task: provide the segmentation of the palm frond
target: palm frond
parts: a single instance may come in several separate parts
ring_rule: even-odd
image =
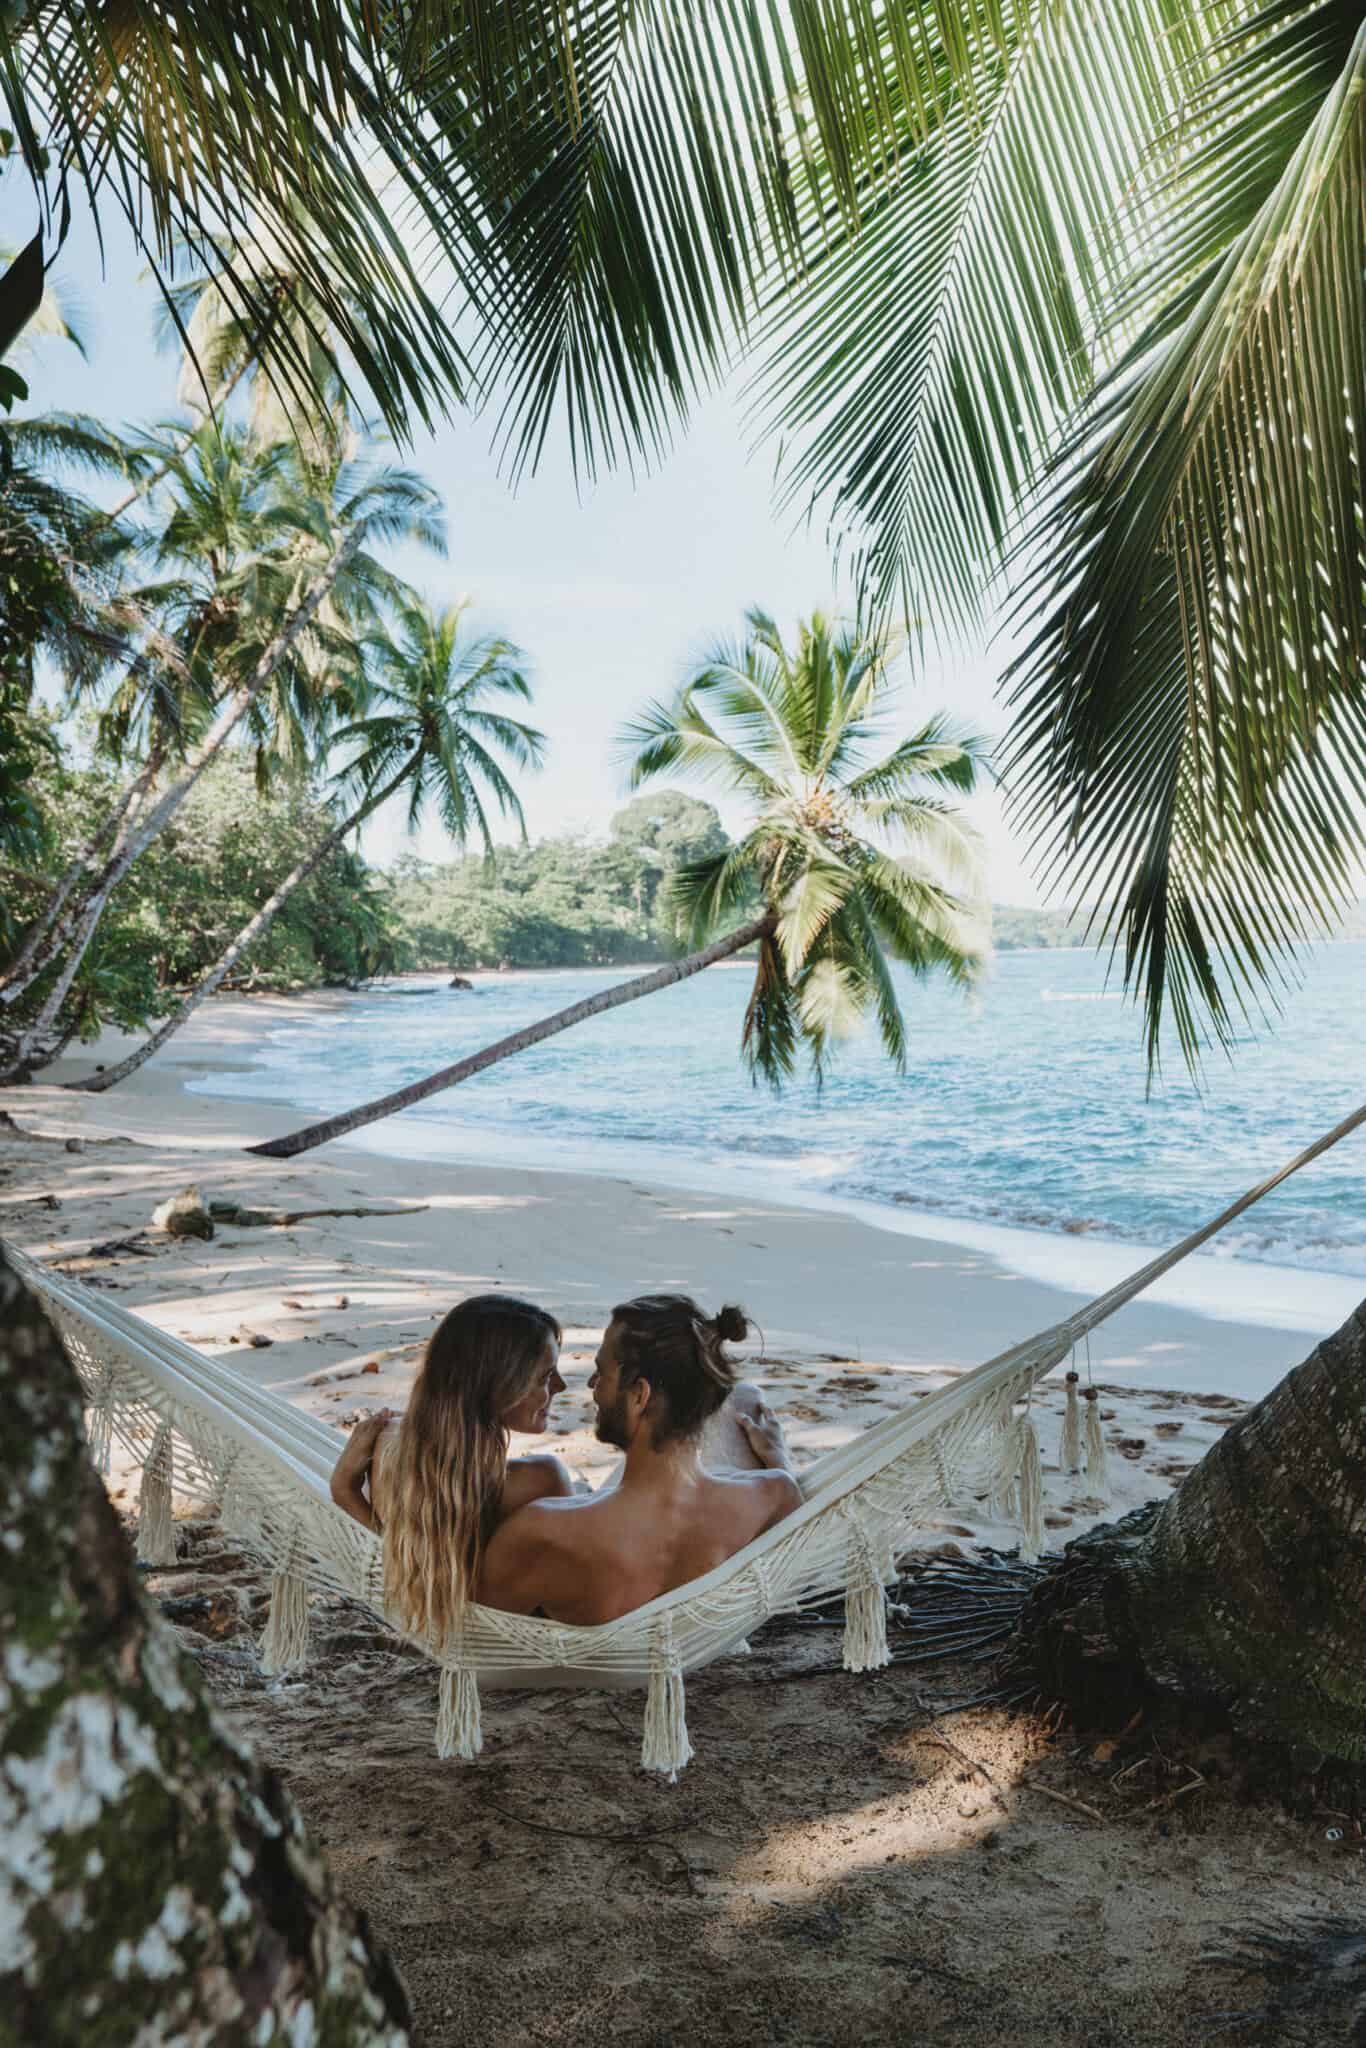
[[[755,834],[716,852],[679,865],[666,877],[662,891],[664,907],[690,951],[699,949],[746,915],[752,915],[757,898]]]
[[[898,799],[923,780],[965,795],[972,792],[988,759],[987,743],[977,735],[957,731],[942,713],[908,736],[880,761],[848,777],[844,787],[854,799]]]
[[[800,858],[792,863],[796,870],[794,878],[778,899],[777,939],[790,977],[795,977],[809,957],[820,935],[856,885],[853,871],[811,838],[801,852]]]
[[[634,789],[657,774],[679,770],[763,797],[778,796],[782,785],[757,761],[720,733],[703,714],[691,689],[686,686],[672,704],[653,703],[621,729],[618,746],[627,763],[629,786]]]
[[[864,186],[857,232],[831,235],[799,292],[778,301],[756,344],[761,363],[751,388],[758,419],[785,442],[787,502],[824,509],[836,534],[853,546],[862,589],[875,616],[900,606],[907,620],[932,619],[938,629],[981,618],[1020,506],[1057,431],[1089,386],[1091,336],[1126,268],[1125,238],[1148,230],[1152,155],[1178,110],[1190,74],[1232,10],[1223,3],[1197,12],[1166,0],[1085,0],[1066,6],[1007,0],[990,10],[991,33],[957,37],[964,9],[916,4],[867,9],[871,36],[864,76],[883,81],[899,143],[894,166]]]
[[[270,339],[277,378],[304,402],[315,399],[309,355],[291,323],[274,320],[280,274],[296,281],[299,306],[319,308],[317,341],[333,375],[361,378],[395,432],[404,433],[415,416],[428,425],[469,380],[467,360],[422,279],[424,241],[461,265],[472,292],[479,291],[479,270],[469,260],[473,223],[437,149],[425,110],[411,95],[395,91],[375,11],[347,0],[303,0],[282,13],[216,8],[191,0],[170,10],[128,0],[113,9],[70,8],[55,0],[35,0],[0,43],[0,83],[21,156],[45,205],[63,200],[74,182],[98,216],[105,207],[124,213],[160,279],[181,247],[214,273],[233,315],[258,346]]]
[[[756,1083],[761,1078],[777,1091],[794,1073],[800,1032],[796,994],[787,975],[780,949],[772,937],[764,936],[759,942],[755,978],[746,1010],[742,1034],[741,1053]]]
[[[1182,316],[1145,335],[1083,424],[1037,536],[1054,596],[1013,675],[1022,810],[1048,872],[1098,907],[1093,928],[1121,951],[1126,985],[1142,990],[1150,1064],[1157,1066],[1167,1016],[1191,1064],[1208,1034],[1227,1044],[1241,1009],[1259,1004],[1261,983],[1292,971],[1295,945],[1331,924],[1351,898],[1366,842],[1366,468],[1360,443],[1366,395],[1366,29],[1358,24],[1346,65],[1318,107],[1296,86],[1303,131],[1293,149],[1282,118],[1266,146],[1286,159],[1249,224],[1185,300]],[[1236,76],[1226,136],[1234,167],[1255,147],[1242,73]],[[1214,191],[1215,131],[1198,151],[1200,191]]]

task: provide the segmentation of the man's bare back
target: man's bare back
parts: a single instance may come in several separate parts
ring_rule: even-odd
[[[565,1624],[592,1625],[615,1619],[711,1571],[797,1507],[802,1500],[775,1420],[749,1388],[713,1419],[725,1427],[710,1434],[710,1448],[732,1441],[754,1470],[715,1470],[703,1431],[680,1437],[669,1430],[667,1406],[641,1370],[634,1378],[622,1367],[618,1324],[607,1330],[591,1386],[598,1409],[598,1435],[626,1450],[626,1462],[617,1485],[594,1496],[536,1500],[507,1519],[496,1532],[483,1559],[477,1596],[482,1603],[513,1612],[538,1612]]]
[[[536,1500],[502,1525],[489,1548],[479,1586],[480,1601],[512,1611],[539,1611],[563,1623],[589,1625],[611,1620],[713,1570],[798,1505],[801,1497],[791,1476],[783,1470],[709,1474],[699,1468],[664,1485],[624,1479],[607,1494]]]

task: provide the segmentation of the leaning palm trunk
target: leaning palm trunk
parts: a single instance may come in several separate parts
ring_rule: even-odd
[[[6,2041],[325,2042],[340,2048],[403,2048],[407,2001],[390,1965],[370,1947],[363,1921],[346,1905],[278,1779],[226,1733],[196,1671],[138,1588],[128,1547],[84,1446],[80,1391],[72,1365],[38,1305],[0,1255],[0,1404],[6,1415],[7,1484],[0,1500],[0,1632],[7,1650],[0,1699],[0,1782],[5,1788],[0,1880],[7,1907],[0,1953],[0,2034]]]
[[[280,632],[262,654],[246,682],[229,695],[204,740],[186,759],[180,774],[136,826],[125,832],[118,848],[101,873],[73,934],[67,958],[36,1020],[21,1041],[10,1067],[0,1075],[0,1081],[51,1062],[51,1053],[43,1049],[113,891],[131,867],[161,831],[201,778],[318,608],[363,537],[359,527],[350,534],[312,584]]]
[[[401,785],[412,765],[406,763],[403,769],[331,831],[289,874],[230,943],[215,965],[174,1012],[141,1046],[113,1067],[66,1086],[77,1091],[103,1092],[129,1076],[152,1057],[215,991],[243,955],[259,939],[288,900],[352,831],[356,829]]]
[[[771,935],[777,922],[772,913],[767,913],[694,954],[580,1001],[429,1076],[360,1107],[272,1141],[246,1148],[254,1154],[280,1158],[292,1157],[397,1112],[468,1079],[511,1056],[586,1020],[673,985]]]
[[[1151,1505],[1071,1543],[1025,1609],[1018,1637],[1028,1664],[1045,1689],[1100,1717],[1127,1717],[1145,1689],[1216,1702],[1242,1730],[1353,1764],[1366,1761],[1366,1351],[1365,1305],[1224,1435],[1165,1503]]]
[[[27,934],[19,952],[0,977],[0,1004],[14,1004],[42,973],[59,948],[75,918],[71,914],[57,923],[79,881],[92,870],[96,858],[137,814],[165,759],[164,743],[155,744],[144,767],[121,794],[108,814],[72,859]]]

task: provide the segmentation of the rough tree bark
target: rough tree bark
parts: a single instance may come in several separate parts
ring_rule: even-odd
[[[245,1148],[261,1156],[286,1158],[333,1140],[463,1082],[486,1069],[585,1020],[675,984],[736,953],[772,932],[776,918],[767,912],[739,930],[697,952],[569,1006],[429,1076],[361,1106],[285,1136]]]
[[[1151,1690],[1216,1704],[1244,1731],[1309,1754],[1355,1764],[1366,1762],[1366,1309],[1366,1304],[1225,1433],[1166,1502],[1150,1505],[1070,1543],[1024,1608],[1015,1649],[1049,1692],[1099,1720],[1128,1716],[1140,1695]]]
[[[85,1451],[77,1379],[51,1326],[0,1254],[0,1406],[6,1418],[6,1482],[0,1498],[0,2040],[10,2048],[45,2042],[112,2048],[134,2041],[214,2048],[311,2042],[315,2048],[404,2048],[407,2000],[391,1965],[370,1948],[363,1921],[344,1905],[279,1781],[235,1741],[206,1699],[194,1670],[139,1592],[124,1536]]]

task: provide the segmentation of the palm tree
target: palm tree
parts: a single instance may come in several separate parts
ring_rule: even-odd
[[[771,618],[755,610],[742,646],[718,649],[669,704],[654,705],[625,735],[634,786],[662,772],[691,771],[747,797],[757,815],[739,843],[686,865],[673,880],[678,929],[692,950],[678,961],[586,999],[392,1094],[251,1150],[287,1158],[416,1103],[584,1020],[672,985],[757,944],[756,976],[743,1031],[742,1052],[754,1074],[778,1086],[792,1072],[797,1045],[804,1041],[820,1074],[835,1043],[872,1010],[889,1056],[904,1063],[905,1025],[887,961],[897,959],[922,977],[938,968],[960,983],[970,982],[981,959],[982,935],[953,884],[976,878],[976,844],[948,799],[973,788],[982,756],[976,740],[952,738],[939,718],[872,760],[868,753],[883,727],[896,643],[889,634],[850,631],[819,614],[801,628],[795,653],[788,653]],[[897,862],[888,841],[907,847],[911,861]]]
[[[256,452],[241,435],[221,437],[208,427],[174,466],[179,489],[158,543],[158,555],[188,572],[166,591],[185,670],[206,709],[166,788],[128,809],[108,856],[76,908],[57,921],[19,980],[12,980],[3,997],[13,1003],[66,945],[65,958],[35,1019],[20,1035],[1,1080],[48,1063],[59,1013],[113,890],[268,691],[311,693],[350,620],[369,626],[378,597],[393,594],[394,578],[365,550],[367,542],[408,538],[439,548],[445,536],[431,488],[410,472],[343,465],[324,480],[296,469],[287,448]]]
[[[493,843],[484,790],[525,835],[522,807],[498,755],[525,769],[540,764],[544,735],[496,707],[499,699],[532,695],[518,649],[502,638],[460,639],[462,605],[435,612],[413,597],[397,617],[397,636],[382,635],[372,645],[371,699],[384,707],[339,729],[336,740],[359,749],[339,780],[360,798],[283,879],[192,992],[142,1045],[115,1066],[69,1086],[102,1093],[144,1064],[216,990],[301,884],[383,804],[406,789],[408,829],[413,831],[433,804],[447,833],[461,846],[475,830],[492,857]]]

